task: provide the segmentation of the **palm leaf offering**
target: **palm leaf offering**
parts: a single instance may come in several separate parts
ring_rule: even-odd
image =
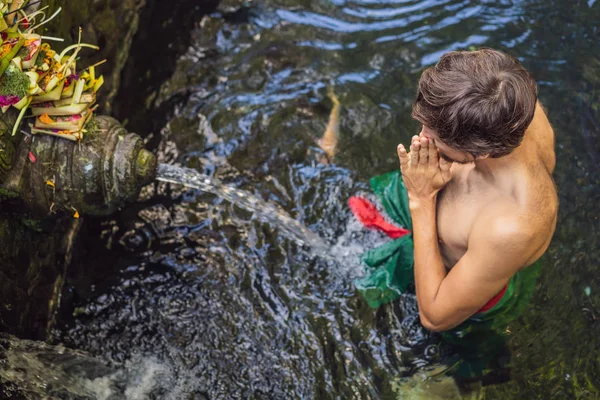
[[[30,0],[0,0],[0,11],[2,15],[0,19],[0,108],[4,114],[9,108],[13,107],[20,111],[18,119],[14,126],[12,134],[14,135],[26,113],[30,112],[34,122],[30,124],[32,134],[48,134],[75,141],[81,141],[86,131],[86,124],[92,116],[95,108],[96,94],[104,82],[103,76],[96,76],[95,69],[101,62],[80,70],[77,69],[78,54],[84,48],[100,49],[96,46],[81,42],[81,27],[78,43],[67,47],[61,52],[54,51],[46,40],[63,41],[59,38],[42,36],[35,33],[36,29],[42,26],[58,15],[60,8],[51,15],[47,15],[48,6],[42,7],[35,11],[28,11],[27,4]]]

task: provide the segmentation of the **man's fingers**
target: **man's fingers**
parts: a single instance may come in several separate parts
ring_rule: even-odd
[[[410,163],[413,167],[414,166],[418,165],[419,161],[419,155],[420,145],[419,141],[414,141],[411,145],[410,159]]]
[[[403,145],[399,144],[397,147],[397,151],[400,162],[400,166],[401,170],[405,170],[405,169],[408,165],[409,161],[409,157],[407,152]]]
[[[421,138],[420,141],[419,162],[419,164],[424,165],[428,164],[428,160],[429,146],[428,139],[424,138]]]
[[[433,167],[437,167],[438,166],[438,162],[439,156],[438,157],[437,146],[436,148],[435,143],[432,139],[429,143],[429,152],[428,154],[429,166]]]

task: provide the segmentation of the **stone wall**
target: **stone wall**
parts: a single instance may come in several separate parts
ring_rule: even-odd
[[[52,42],[52,48],[60,49],[77,42],[79,27],[83,28],[82,42],[100,45],[100,50],[85,49],[81,51],[81,66],[87,66],[104,59],[109,60],[97,69],[105,76],[105,84],[102,89],[99,101],[101,113],[110,114],[112,110],[112,104],[120,84],[120,74],[127,60],[131,45],[139,26],[141,12],[147,5],[148,0],[45,0],[44,4],[50,6],[48,9],[51,14],[61,6],[63,11],[45,27],[45,34],[65,38],[65,43]]]

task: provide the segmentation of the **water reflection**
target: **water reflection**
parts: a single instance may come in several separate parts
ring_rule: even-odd
[[[598,161],[600,97],[598,66],[600,5],[592,1],[443,1],[375,0],[299,2],[272,0],[251,7],[245,19],[223,19],[218,13],[204,18],[194,32],[192,46],[178,61],[176,72],[158,88],[151,115],[161,124],[159,152],[162,162],[178,162],[274,203],[338,249],[341,261],[323,260],[297,246],[272,226],[250,218],[244,211],[213,195],[162,184],[148,189],[141,204],[89,227],[83,243],[88,254],[72,280],[55,340],[114,361],[124,361],[139,353],[156,358],[174,372],[174,385],[183,392],[202,393],[211,398],[254,397],[261,398],[407,398],[412,386],[403,379],[439,361],[442,355],[436,339],[420,328],[414,297],[407,295],[396,303],[375,311],[368,309],[353,291],[352,281],[361,269],[351,258],[383,239],[353,226],[345,202],[350,195],[366,190],[366,178],[397,167],[394,147],[415,133],[416,125],[410,118],[410,108],[420,71],[447,50],[482,45],[504,49],[518,56],[540,83],[540,97],[555,128],[558,160],[556,178],[561,202],[560,221],[530,308],[511,328],[512,383],[485,388],[488,398],[572,398],[598,395],[600,279],[595,270],[600,261]],[[342,104],[340,149],[334,165],[318,165],[313,143],[324,131],[330,106],[325,88],[333,83]]]

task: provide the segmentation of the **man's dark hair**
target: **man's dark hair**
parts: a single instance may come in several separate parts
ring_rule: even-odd
[[[484,48],[476,51],[455,51],[444,54],[436,65],[424,71],[419,82],[417,97],[413,106],[412,116],[428,128],[435,130],[442,142],[454,149],[467,152],[475,156],[479,156],[488,154],[492,157],[501,157],[508,154],[521,143],[525,131],[533,119],[537,98],[537,85],[531,74],[520,65],[517,59],[502,52],[491,49]]]

